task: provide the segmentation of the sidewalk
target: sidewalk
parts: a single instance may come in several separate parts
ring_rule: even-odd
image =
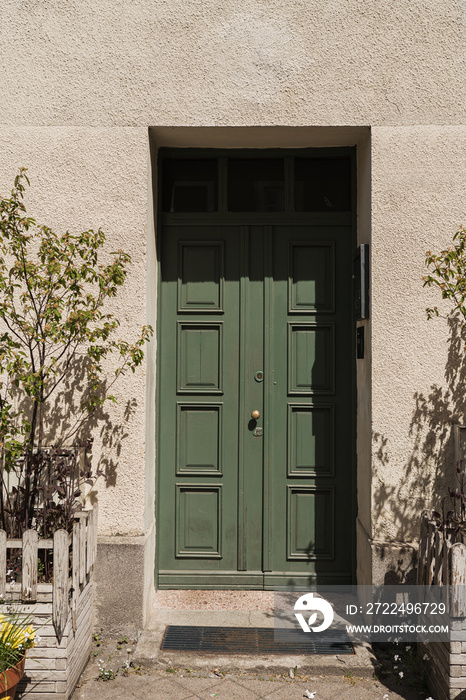
[[[387,657],[380,662],[367,645],[355,645],[355,654],[294,656],[245,654],[212,654],[161,650],[160,645],[166,624],[253,627],[257,628],[273,626],[272,597],[265,593],[243,593],[234,597],[234,605],[227,592],[167,592],[159,592],[148,624],[137,640],[123,636],[102,638],[96,635],[91,659],[73,696],[73,700],[117,699],[160,700],[216,699],[221,700],[291,700],[308,697],[317,700],[424,700],[430,696],[421,690],[414,673],[406,666]]]
[[[129,655],[127,651],[134,645],[126,645],[123,651],[116,652],[117,640],[108,640],[104,648],[99,648],[99,656],[91,661],[81,678],[72,700],[160,700],[209,700],[213,697],[217,700],[292,700],[311,697],[317,700],[423,700],[429,696],[403,684],[394,675],[383,681],[356,676],[351,672],[344,671],[339,675],[312,674],[303,676],[297,669],[292,680],[290,673],[276,674],[241,672],[223,674],[222,669],[213,668],[202,672],[173,666],[163,669],[144,666],[139,669],[137,663],[126,672],[121,669]],[[99,673],[98,658],[102,659],[101,667],[107,670],[121,668],[115,679],[106,681],[97,680]]]

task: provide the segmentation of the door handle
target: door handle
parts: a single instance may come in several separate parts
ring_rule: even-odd
[[[251,412],[251,417],[254,421],[255,420],[259,419],[261,415],[260,411],[256,409]]]

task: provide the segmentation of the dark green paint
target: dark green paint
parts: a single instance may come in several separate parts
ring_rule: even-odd
[[[354,333],[351,310],[351,265],[354,242],[353,215],[344,213],[250,213],[168,214],[161,217],[161,303],[159,307],[158,512],[157,522],[158,586],[164,588],[271,588],[275,585],[307,583],[312,580],[322,583],[346,583],[354,581]],[[227,201],[221,174],[227,172],[224,158],[219,158],[219,203]],[[284,202],[293,202],[287,180]],[[249,417],[254,408],[262,413],[256,422]],[[259,370],[263,371],[263,382],[254,378]]]

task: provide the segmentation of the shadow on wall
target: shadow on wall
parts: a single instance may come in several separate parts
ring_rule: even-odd
[[[404,466],[404,478],[395,484],[385,482],[384,477],[390,461],[390,448],[388,438],[381,433],[373,432],[373,450],[375,485],[372,502],[374,521],[379,524],[379,532],[385,529],[395,533],[394,539],[400,542],[411,542],[419,537],[420,517],[423,510],[441,507],[441,499],[447,495],[447,487],[455,487],[455,454],[453,424],[465,423],[466,409],[466,354],[460,334],[460,325],[457,317],[449,317],[447,321],[449,330],[448,347],[444,386],[432,385],[428,393],[415,392],[413,410],[409,433],[412,440],[412,450]]]
[[[102,422],[102,426],[100,432],[101,442],[104,454],[101,455],[98,464],[98,468],[105,472],[106,487],[115,486],[117,481],[117,470],[123,442],[129,436],[128,425],[130,419],[137,409],[137,400],[133,398],[127,400],[124,409],[122,422],[114,424],[109,420],[109,416],[102,411],[102,416],[97,416],[97,420]]]
[[[80,403],[85,401],[89,396],[87,368],[88,357],[73,358],[72,366],[62,380],[61,389],[53,403],[44,403],[42,409],[43,431],[43,445],[54,445],[62,442],[65,447],[73,443],[84,444],[94,435],[99,427],[101,451],[99,455],[93,452],[92,459],[94,466],[93,472],[103,472],[106,487],[115,486],[117,482],[117,468],[124,440],[129,436],[128,424],[137,407],[137,400],[131,397],[118,412],[121,417],[117,423],[112,422],[106,403],[88,416],[80,411]],[[16,397],[22,396],[23,401],[18,400],[18,409],[28,413],[29,405],[24,399],[24,392],[19,392]],[[108,390],[108,382],[101,385],[101,395],[104,396]],[[97,492],[92,490],[89,496],[93,504],[97,499]]]

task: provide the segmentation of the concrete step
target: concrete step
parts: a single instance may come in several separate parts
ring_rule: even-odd
[[[242,671],[264,673],[284,673],[296,668],[297,672],[305,674],[334,675],[353,674],[359,677],[372,677],[379,665],[369,645],[365,644],[354,645],[355,654],[333,655],[291,655],[269,654],[265,655],[228,653],[217,654],[201,652],[165,650],[160,648],[166,625],[210,626],[225,627],[248,627],[257,628],[274,626],[273,610],[233,610],[229,609],[213,610],[162,609],[155,605],[145,628],[138,641],[133,657],[134,661],[158,668],[186,668],[195,671],[203,671],[215,669],[221,674],[238,672]]]

